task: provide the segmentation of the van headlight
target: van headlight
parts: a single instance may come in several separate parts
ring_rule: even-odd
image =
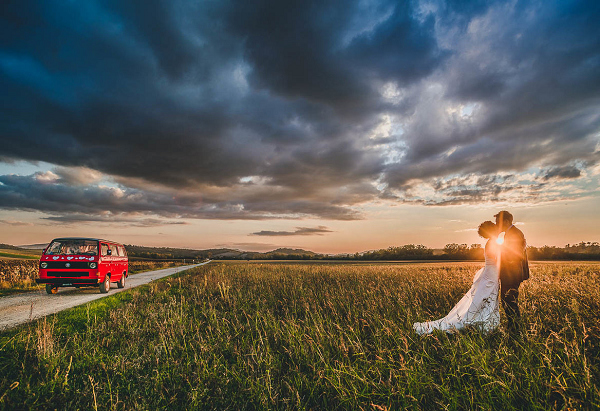
[[[40,265],[41,268],[44,269],[48,267],[48,264],[46,262],[42,262]]]
[[[91,262],[90,264],[89,262],[89,266],[91,269],[95,269],[97,266],[97,264],[95,262]]]

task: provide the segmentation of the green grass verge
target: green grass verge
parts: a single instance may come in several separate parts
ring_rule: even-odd
[[[20,259],[35,260],[39,260],[40,256],[30,255],[16,254],[12,253],[0,252],[0,257],[11,258]]]
[[[520,332],[513,337],[500,330],[489,335],[466,331],[457,335],[436,334],[421,338],[412,333],[412,322],[444,315],[468,288],[478,263],[351,266],[347,265],[212,264],[37,321],[0,335],[0,408],[123,409],[525,409],[600,408],[600,326],[597,318],[600,306],[598,265],[560,264],[533,266],[532,279],[521,288],[523,320]]]

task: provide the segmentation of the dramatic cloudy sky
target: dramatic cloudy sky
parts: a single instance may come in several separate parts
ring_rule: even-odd
[[[261,250],[281,246],[297,246],[324,252],[350,252],[409,243],[438,247],[450,242],[478,242],[473,228],[502,208],[512,210],[532,245],[600,240],[600,23],[600,1],[350,1],[215,1],[18,1],[2,1],[0,23],[0,241],[15,244],[45,242],[58,235],[101,236],[136,244],[198,247],[224,246]]]

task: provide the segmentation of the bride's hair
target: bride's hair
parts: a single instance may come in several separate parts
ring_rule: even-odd
[[[478,233],[481,237],[486,238],[490,238],[495,234],[497,233],[498,229],[497,225],[491,221],[486,221],[482,223],[481,223],[478,229]]]

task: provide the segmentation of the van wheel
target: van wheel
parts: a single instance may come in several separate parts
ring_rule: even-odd
[[[46,284],[46,286],[45,286],[47,294],[56,294],[58,291],[58,287],[51,284]]]
[[[122,276],[120,280],[117,283],[118,288],[123,288],[125,287],[126,275],[127,274],[122,274]]]
[[[104,281],[100,284],[99,288],[101,293],[108,293],[108,292],[110,289],[110,276],[107,274],[105,277]]]

